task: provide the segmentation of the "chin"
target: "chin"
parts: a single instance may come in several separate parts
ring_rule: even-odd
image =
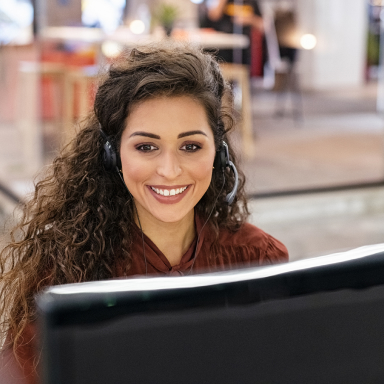
[[[180,212],[180,210],[177,212],[167,212],[161,213],[159,212],[151,214],[158,220],[165,223],[174,223],[182,221],[189,213],[190,215],[190,210],[189,210],[185,212]]]

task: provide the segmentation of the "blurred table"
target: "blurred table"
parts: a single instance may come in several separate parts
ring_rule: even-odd
[[[76,27],[47,27],[40,32],[40,37],[45,40],[47,39],[51,40],[100,44],[104,42],[111,41],[119,43],[127,47],[133,47],[139,44],[154,43],[162,40],[165,36],[161,33],[157,33],[142,35],[133,34],[128,27],[120,27],[111,34],[106,34],[103,30],[98,28]],[[184,30],[179,30],[175,29],[172,37],[178,40],[190,41],[191,43],[195,43],[206,49],[224,49],[245,48],[249,46],[249,39],[246,35],[224,33],[211,30],[200,29]]]
[[[122,26],[111,34],[106,34],[103,30],[98,28],[76,27],[50,27],[43,29],[40,33],[40,38],[44,40],[63,42],[63,41],[96,44],[99,46],[100,58],[99,63],[102,64],[102,44],[111,42],[116,43],[127,48],[132,48],[142,44],[156,43],[164,39],[165,35],[162,30],[158,30],[151,34],[143,35],[137,35],[132,33],[128,27]],[[241,110],[242,120],[241,128],[243,151],[244,156],[251,159],[254,155],[254,144],[252,124],[251,101],[249,78],[249,70],[248,66],[236,64],[226,63],[222,65],[223,75],[227,81],[235,81],[239,84],[242,94],[242,106]],[[185,30],[175,29],[172,34],[172,38],[179,41],[187,41],[197,45],[207,50],[228,49],[240,49],[247,48],[250,42],[248,36],[239,34],[229,34],[212,30],[202,29],[197,29]],[[69,112],[66,115],[66,131],[71,124],[73,117]],[[66,103],[72,103],[74,99],[68,95]],[[66,94],[70,95],[70,85],[68,84]],[[76,75],[77,81],[81,81],[78,72]],[[68,139],[71,135],[71,130],[66,133]],[[72,106],[66,108],[67,111],[72,111]],[[68,83],[72,77],[68,76]]]

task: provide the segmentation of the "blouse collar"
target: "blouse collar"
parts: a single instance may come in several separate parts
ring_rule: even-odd
[[[144,238],[145,255],[146,261],[156,272],[164,273],[168,275],[187,275],[191,273],[196,259],[199,255],[204,240],[206,229],[203,221],[199,216],[195,214],[195,224],[196,236],[187,250],[182,257],[180,263],[177,265],[171,266],[168,260],[165,256],[149,237],[142,233],[141,229],[134,224],[135,238],[134,242],[139,246],[135,249],[142,249],[142,242]],[[197,243],[197,239],[199,239],[198,245]]]

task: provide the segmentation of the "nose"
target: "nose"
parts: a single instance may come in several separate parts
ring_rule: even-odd
[[[157,171],[158,175],[170,180],[177,178],[181,174],[182,170],[177,154],[171,151],[166,151],[158,159]]]

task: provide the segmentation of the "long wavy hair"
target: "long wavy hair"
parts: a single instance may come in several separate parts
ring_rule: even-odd
[[[118,152],[126,119],[135,104],[151,98],[187,95],[200,103],[204,108],[218,149],[223,139],[229,144],[230,156],[239,171],[239,188],[234,202],[229,206],[225,201],[226,195],[233,189],[234,175],[227,170],[224,182],[222,173],[213,170],[212,181],[205,194],[195,207],[196,213],[206,220],[217,235],[221,227],[237,231],[248,215],[247,203],[244,190],[244,176],[240,169],[228,135],[234,124],[230,87],[223,79],[218,63],[212,55],[190,45],[177,43],[164,43],[137,48],[126,52],[101,76],[94,104],[94,109],[80,125],[79,131],[72,141],[67,145],[36,184],[34,194],[24,207],[21,221],[12,232],[12,240],[0,253],[0,323],[2,334],[11,334],[15,343],[20,336],[25,326],[35,319],[34,295],[46,286],[112,278],[116,276],[116,264],[125,266],[124,273],[128,274],[131,263],[132,226],[134,222],[134,204],[117,173],[105,171],[102,156],[104,141],[100,133],[100,125]]]

